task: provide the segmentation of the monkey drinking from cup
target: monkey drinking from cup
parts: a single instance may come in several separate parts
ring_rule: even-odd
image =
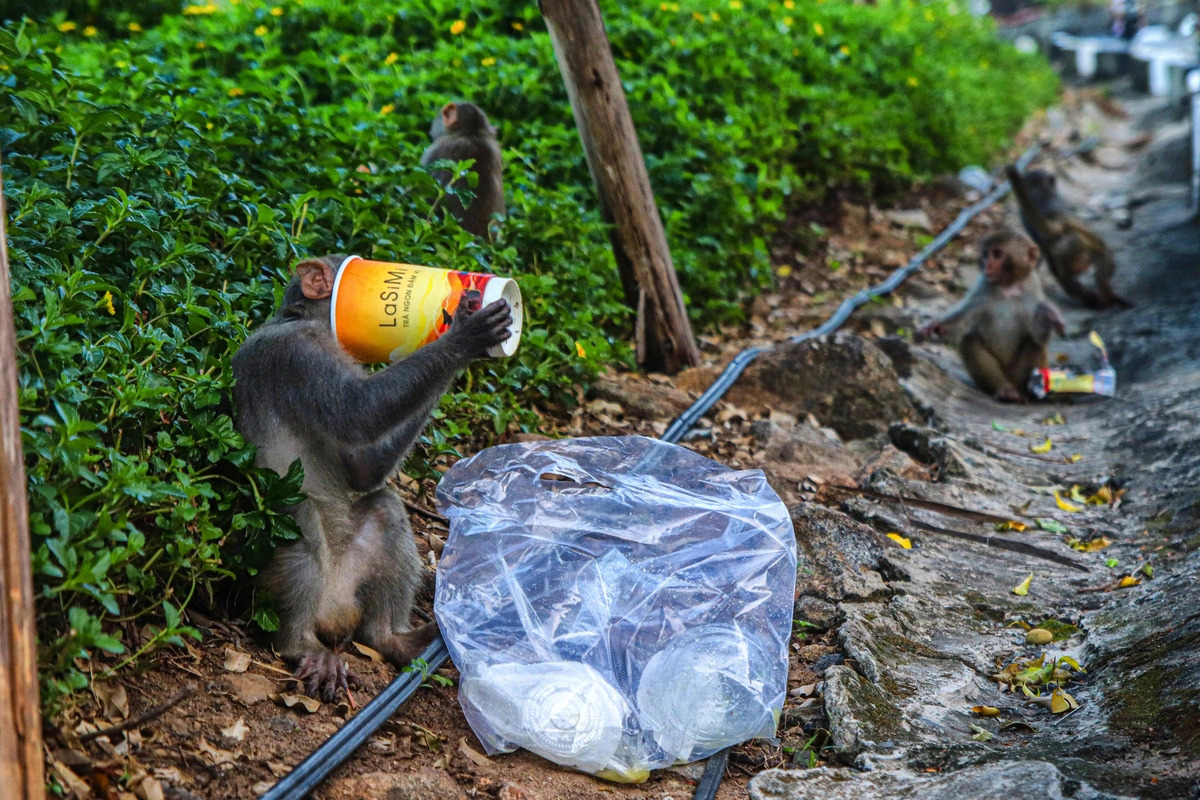
[[[502,177],[502,163],[501,152],[495,136],[496,130],[489,122],[484,111],[474,104],[450,102],[444,105],[432,123],[429,133],[432,143],[425,151],[420,161],[421,166],[427,166],[440,160],[459,161],[475,160],[470,170],[478,176],[471,204],[464,209],[460,198],[452,195],[444,198],[442,202],[451,215],[461,223],[462,227],[476,236],[489,237],[489,225],[493,215],[505,213]],[[453,174],[446,170],[435,170],[432,174],[444,187],[451,179]],[[456,191],[469,188],[465,176],[452,185]]]
[[[1047,344],[1053,331],[1063,332],[1063,322],[1057,308],[1045,298],[1036,270],[1039,258],[1039,248],[1023,234],[1010,230],[999,230],[985,237],[980,244],[980,260],[983,273],[964,299],[942,319],[927,324],[917,332],[919,338],[945,335],[949,330],[961,331],[958,350],[965,367],[978,386],[1001,401],[1022,402],[1028,397],[1027,383],[1033,369],[1048,366]]]
[[[1090,307],[1097,308],[1115,305],[1128,308],[1134,305],[1116,293],[1111,285],[1116,266],[1112,253],[1102,239],[1071,213],[1065,200],[1057,191],[1055,174],[1039,170],[1028,171],[1024,176],[1012,165],[1006,171],[1016,197],[1025,229],[1042,250],[1051,271],[1065,292]],[[1095,291],[1083,285],[1079,278],[1090,269],[1094,269]]]
[[[276,650],[296,666],[296,674],[311,695],[328,699],[357,680],[337,653],[353,640],[369,645],[398,665],[411,661],[437,635],[434,622],[410,631],[410,611],[424,574],[403,502],[385,483],[403,461],[448,385],[469,363],[508,338],[513,313],[504,299],[485,306],[461,304],[444,336],[377,372],[368,372],[340,348],[330,328],[330,299],[336,271],[346,257],[338,255],[304,261],[297,265],[276,313],[241,346],[233,358],[238,430],[258,448],[256,465],[284,474],[298,457],[303,467],[305,500],[287,509],[299,525],[301,539],[276,549],[262,579],[281,611]]]

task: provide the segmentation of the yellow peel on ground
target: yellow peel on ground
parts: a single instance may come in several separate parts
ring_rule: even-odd
[[[1011,590],[1013,594],[1020,596],[1027,596],[1033,576],[1031,572],[1029,576]]]

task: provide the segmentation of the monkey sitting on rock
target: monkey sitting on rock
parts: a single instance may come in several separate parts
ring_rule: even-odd
[[[919,339],[944,336],[951,331],[960,331],[958,350],[967,372],[982,390],[1004,402],[1024,402],[1029,398],[1028,381],[1033,369],[1048,366],[1047,344],[1053,332],[1064,333],[1064,324],[1058,309],[1046,299],[1036,271],[1040,250],[1031,240],[1019,232],[1003,229],[984,237],[979,246],[982,274],[963,300],[942,319],[928,323],[916,332]]]
[[[495,136],[496,130],[490,123],[484,111],[472,103],[451,103],[444,105],[432,123],[429,133],[432,142],[420,159],[421,166],[427,166],[440,160],[459,161],[474,160],[471,169],[478,177],[472,202],[465,209],[457,196],[448,196],[443,202],[445,208],[468,231],[477,236],[490,238],[489,226],[493,215],[506,213],[502,177],[502,155]],[[446,170],[435,170],[432,174],[444,187],[453,176]],[[463,177],[452,185],[456,191],[468,188],[467,180]]]
[[[422,567],[403,502],[386,484],[421,433],[442,393],[468,364],[508,338],[513,313],[504,299],[476,311],[461,303],[446,334],[379,372],[368,372],[339,347],[330,327],[330,300],[336,271],[346,256],[334,255],[299,263],[275,314],[240,347],[232,360],[238,430],[258,448],[256,465],[284,474],[298,457],[303,467],[305,500],[288,509],[301,528],[301,540],[277,548],[261,579],[281,612],[276,650],[296,666],[296,674],[310,695],[328,700],[358,682],[337,653],[354,640],[371,646],[397,665],[409,663],[438,633],[434,622],[411,631],[409,619],[416,591],[424,584]]]

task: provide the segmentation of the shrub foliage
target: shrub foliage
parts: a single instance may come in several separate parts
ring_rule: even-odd
[[[517,358],[479,365],[445,402],[408,469],[429,475],[430,460],[465,440],[538,425],[538,408],[574,402],[576,389],[608,364],[629,364],[630,323],[561,80],[536,5],[527,2],[354,4],[332,0],[222,1],[175,8],[163,3],[76,3],[39,21],[12,20],[0,27],[0,121],[19,345],[20,397],[30,496],[45,698],[52,703],[87,683],[85,673],[122,664],[191,632],[179,611],[227,577],[254,573],[273,542],[297,535],[290,519],[272,510],[298,493],[300,476],[259,472],[231,422],[229,358],[249,330],[271,312],[290,263],[307,253],[356,252],[369,257],[516,275],[528,300],[526,332]],[[692,316],[701,327],[738,318],[740,297],[771,279],[766,245],[791,205],[819,199],[832,185],[888,190],[917,177],[988,159],[1036,105],[1051,100],[1056,84],[1046,65],[994,40],[988,22],[972,19],[958,2],[882,0],[876,6],[822,0],[665,2],[601,3]],[[485,247],[430,212],[441,190],[416,163],[435,109],[452,97],[473,99],[490,112],[505,150],[509,216],[498,244]]]

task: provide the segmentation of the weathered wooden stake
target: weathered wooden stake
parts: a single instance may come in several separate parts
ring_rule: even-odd
[[[584,148],[586,159],[598,192],[603,219],[612,224],[610,235],[628,303],[638,310],[638,360],[644,367],[673,373],[699,363],[699,354],[687,316],[679,285],[624,92],[615,65],[596,0],[539,0]]]
[[[6,215],[3,197],[3,180],[0,174],[0,795],[15,800],[41,800],[45,797],[37,667],[26,484],[19,421],[15,334],[7,253]]]

